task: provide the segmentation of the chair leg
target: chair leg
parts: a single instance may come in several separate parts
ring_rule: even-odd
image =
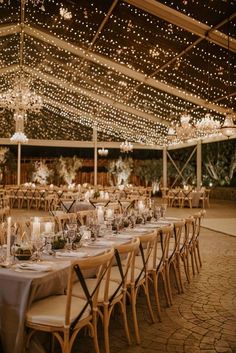
[[[143,287],[144,289],[145,294],[147,303],[147,305],[149,312],[152,323],[156,322],[155,321],[155,320],[152,308],[150,299],[149,286],[148,281],[148,277],[146,277],[145,283]]]
[[[194,244],[193,251],[194,262],[195,262],[197,272],[199,273],[199,268],[197,259],[197,255],[196,244]]]
[[[190,251],[191,258],[191,262],[193,275],[195,275],[195,270],[194,259],[193,250],[193,246]]]
[[[168,294],[170,305],[174,304],[173,303],[173,300],[171,287],[170,278],[170,265],[169,263],[166,267],[166,271],[165,272],[166,276],[167,288]]]
[[[97,313],[94,313],[93,316],[93,340],[94,348],[96,353],[100,353],[99,345],[98,343],[97,328]]]
[[[109,335],[109,325],[110,317],[108,307],[107,305],[104,305],[103,314],[103,323],[104,335],[104,339],[105,353],[110,353]]]
[[[159,317],[159,321],[161,321],[161,312],[159,296],[158,289],[158,277],[155,270],[154,272],[153,270],[152,276],[153,280],[154,294],[157,307],[158,317]],[[166,304],[169,306],[169,303]]]
[[[137,316],[136,306],[136,302],[137,292],[134,287],[131,287],[130,297],[131,302],[132,314],[134,327],[136,342],[138,344],[142,343],[141,342],[139,331]]]
[[[184,269],[186,277],[188,283],[190,283],[189,267],[187,261],[188,263],[188,256],[187,254],[183,254],[181,257],[182,261],[183,261]]]
[[[178,260],[177,261],[178,254],[176,258],[172,263],[172,266],[174,273],[176,283],[179,295],[181,292],[181,286],[180,281],[178,268],[178,264],[176,264]]]
[[[126,306],[126,295],[124,295],[122,302],[119,302],[122,316],[123,320],[123,323],[126,337],[129,345],[131,345],[131,341],[129,329],[127,317]]]
[[[177,271],[179,280],[180,290],[181,288],[181,293],[184,293],[183,283],[182,279],[181,270],[180,264],[181,266],[181,261],[180,254],[178,254],[176,259],[177,263]]]
[[[197,241],[196,244],[197,253],[200,266],[201,268],[202,266],[202,262],[201,258],[199,245],[199,241]]]

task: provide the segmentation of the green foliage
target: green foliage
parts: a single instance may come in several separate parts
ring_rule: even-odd
[[[204,148],[203,152],[204,168],[203,172],[205,181],[208,183],[211,181],[216,185],[226,186],[231,185],[231,180],[233,182],[236,171],[236,145],[235,141],[226,141],[224,142],[219,142],[212,144],[207,144]]]
[[[137,168],[135,168],[134,172],[136,176],[140,177],[141,180],[145,181],[146,185],[153,182],[158,182],[162,176],[162,171],[163,167],[162,164],[162,159],[154,160],[153,158],[152,160],[148,160],[144,161],[137,166]]]

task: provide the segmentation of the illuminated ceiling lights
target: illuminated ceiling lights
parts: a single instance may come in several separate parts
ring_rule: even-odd
[[[103,149],[98,149],[98,154],[102,157],[106,157],[108,154],[108,149],[107,149],[101,148]]]
[[[126,153],[133,152],[133,144],[132,146],[131,142],[125,141],[124,143],[123,141],[120,145],[120,150],[122,153]]]

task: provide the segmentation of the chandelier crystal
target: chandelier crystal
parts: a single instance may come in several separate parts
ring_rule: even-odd
[[[227,113],[224,121],[223,125],[222,125],[220,130],[222,134],[228,137],[228,138],[236,134],[236,125],[235,125],[233,120],[234,116],[233,113]]]
[[[122,142],[120,145],[120,151],[123,153],[133,152],[133,144],[132,146],[131,142],[125,141],[126,142]]]
[[[98,149],[98,154],[103,157],[104,157],[108,155],[108,149],[107,149],[101,148],[103,149]]]
[[[191,116],[187,114],[183,114],[180,118],[180,124],[175,127],[171,126],[168,131],[167,135],[167,139],[171,142],[186,142],[194,139],[207,137],[214,136],[219,134],[220,126],[220,122],[216,120],[208,113],[204,117],[200,119],[194,124],[190,122]]]
[[[215,120],[214,119],[209,113],[207,113],[204,118],[201,119],[196,122],[195,125],[197,132],[199,136],[210,136],[217,134],[220,127],[220,122]]]
[[[30,89],[30,83],[24,75],[20,75],[20,77],[16,77],[14,80],[12,89],[6,92],[0,93],[0,107],[19,113],[34,112],[38,112],[41,110],[43,103],[41,96],[37,95],[35,92]]]

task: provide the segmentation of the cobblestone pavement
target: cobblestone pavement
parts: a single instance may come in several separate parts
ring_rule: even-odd
[[[131,346],[127,345],[124,335],[120,317],[118,313],[114,313],[111,323],[110,330],[111,353],[152,353],[156,352],[171,353],[212,353],[216,352],[223,353],[236,353],[236,239],[232,237],[218,233],[202,228],[201,239],[201,251],[203,262],[203,266],[199,274],[195,275],[190,284],[184,283],[185,291],[182,295],[174,291],[174,301],[173,306],[169,308],[165,307],[165,301],[161,291],[162,317],[162,322],[150,323],[145,300],[142,294],[138,297],[138,314],[141,337],[141,345],[137,346],[134,342]],[[94,352],[93,347],[89,339],[81,337],[79,345],[75,352],[87,353]],[[101,330],[99,330],[101,353],[104,352],[102,338]],[[128,307],[130,329],[134,338],[130,312],[130,308]],[[156,309],[154,303],[154,298],[152,297],[153,308]]]

